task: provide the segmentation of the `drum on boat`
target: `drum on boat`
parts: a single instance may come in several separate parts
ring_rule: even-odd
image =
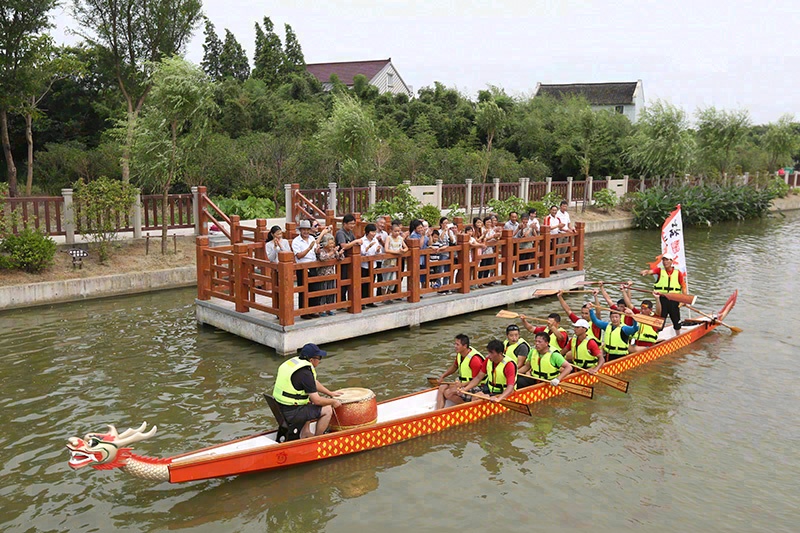
[[[331,430],[336,431],[340,431],[375,424],[377,420],[377,407],[376,396],[370,389],[355,387],[339,389],[342,395],[334,398],[340,401],[342,405],[334,410],[334,415],[331,421],[330,426]]]

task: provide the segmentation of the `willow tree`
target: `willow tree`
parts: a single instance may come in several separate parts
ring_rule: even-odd
[[[216,109],[213,99],[213,84],[199,68],[179,57],[175,56],[164,60],[153,67],[152,84],[150,95],[134,130],[132,150],[134,174],[142,186],[160,191],[162,195],[162,253],[166,254],[168,225],[166,219],[168,211],[168,197],[171,186],[184,177],[187,159],[209,130],[210,119]]]
[[[738,154],[738,150],[745,140],[751,125],[751,121],[747,110],[736,110],[732,111],[718,110],[714,106],[696,111],[698,156],[705,169],[718,174],[720,179],[724,179],[726,175],[733,167],[734,161]]]
[[[335,161],[343,178],[349,178],[350,186],[354,188],[357,178],[365,173],[371,166],[378,138],[375,124],[371,116],[354,97],[344,93],[335,96],[331,116],[321,122],[318,134],[318,139]]]
[[[629,138],[625,153],[626,159],[638,169],[647,175],[654,176],[671,177],[683,174],[688,171],[692,163],[695,144],[686,114],[683,110],[667,102],[657,100],[645,108],[639,116],[633,136]]]
[[[106,51],[112,59],[118,85],[127,105],[126,132],[123,145],[122,168],[122,180],[128,183],[130,176],[130,158],[136,120],[152,87],[149,66],[166,57],[181,53],[202,18],[202,0],[153,0],[145,2],[138,0],[73,0],[73,16],[81,25],[79,32],[88,42]]]
[[[792,115],[787,114],[780,117],[778,122],[769,124],[762,139],[762,144],[768,155],[768,171],[773,172],[785,164],[792,162],[792,157],[800,144],[800,139],[795,131],[795,127]]]

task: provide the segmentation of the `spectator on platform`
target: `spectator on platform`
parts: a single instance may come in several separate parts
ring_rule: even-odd
[[[494,222],[495,215],[488,215],[483,220],[484,231],[483,236],[483,242],[486,246],[482,252],[482,255],[494,254],[495,250],[494,245],[499,237],[499,233],[495,227]],[[496,272],[494,269],[487,269],[479,272],[479,277],[484,278],[494,276]],[[496,257],[488,257],[481,260],[481,266],[496,265]]]
[[[386,245],[389,235],[386,229],[388,216],[378,216],[375,223],[377,229],[376,233],[376,237],[381,247],[382,251],[381,253],[385,253]],[[383,268],[383,262],[379,260],[375,262],[375,268],[379,269]],[[383,274],[379,273],[376,276],[376,280],[381,283],[384,279]]]
[[[370,223],[366,225],[364,238],[362,239],[361,250],[362,257],[368,258],[376,255],[382,253],[382,248],[376,236],[377,229],[375,224]],[[361,294],[362,300],[373,296],[371,288],[375,278],[370,274],[370,261],[361,262],[361,276],[362,280],[361,289]],[[361,306],[364,307],[375,307],[375,303],[370,303]],[[375,268],[375,262],[373,261],[372,267]]]
[[[337,250],[334,236],[328,233],[320,238],[320,248],[318,254],[319,261],[323,261],[340,260],[344,258],[343,252]],[[327,265],[317,269],[317,276],[330,276],[336,274],[336,265]],[[336,300],[335,293],[320,296],[318,304],[320,305],[333,304]],[[336,281],[332,279],[319,282],[320,290],[330,290],[336,288]],[[330,310],[321,313],[322,316],[330,316],[334,315],[334,311]]]
[[[270,229],[265,246],[265,250],[266,256],[269,261],[274,263],[278,262],[278,253],[281,251],[292,251],[291,246],[288,240],[283,238],[283,230],[280,226],[276,225]]]
[[[540,223],[538,219],[537,212],[536,208],[531,208],[528,213],[529,217],[528,221],[528,225],[533,229],[533,236],[538,236],[540,233]]]
[[[533,227],[529,223],[529,213],[523,213],[522,216],[518,231],[515,237],[521,239],[535,236]],[[525,241],[519,243],[519,253],[520,261],[530,260],[536,256],[529,251],[533,249],[533,241]],[[533,264],[518,264],[518,272],[526,272],[532,269]],[[522,277],[525,279],[530,276],[527,275]]]
[[[429,257],[432,263],[430,270],[431,275],[432,274],[444,273],[444,265],[432,264],[442,259],[442,252],[439,252],[444,245],[440,237],[440,231],[437,229],[433,229],[431,233],[430,242],[430,246],[433,250]],[[431,280],[430,286],[437,289],[441,287],[441,278]]]
[[[297,263],[311,263],[317,261],[316,251],[318,248],[318,241],[311,236],[311,223],[307,220],[301,220],[298,226],[299,234],[292,242],[292,248]],[[298,286],[302,286],[307,281],[309,276],[315,276],[315,269],[303,270],[299,268],[296,272]],[[308,299],[308,293],[311,289],[311,284],[309,283],[307,289],[299,294],[298,303],[298,308],[303,308],[313,304]],[[301,318],[314,318],[319,315],[307,314]]]
[[[509,215],[509,219],[504,225],[502,229],[511,230],[513,236],[517,236],[518,231],[520,226],[518,213],[516,211],[512,211]]]
[[[443,244],[439,247],[444,248],[457,245],[457,240],[455,232],[455,225],[451,223],[447,217],[441,217],[439,223],[439,241]],[[439,254],[440,260],[450,260],[450,252],[443,251]],[[441,266],[441,272],[449,272],[451,268],[449,264]],[[450,279],[449,276],[439,280],[442,284],[446,285],[450,283]]]
[[[363,240],[355,238],[354,230],[356,226],[356,220],[354,214],[347,214],[343,216],[342,227],[336,233],[336,243],[339,250],[345,253],[346,257],[351,255],[350,250],[355,246],[360,246]],[[341,265],[342,271],[342,281],[350,278],[348,265]],[[343,285],[341,288],[341,301],[347,300],[349,286]]]
[[[401,225],[398,221],[392,224],[392,231],[387,240],[385,253],[395,255],[401,255],[408,252],[408,248],[402,235]],[[393,267],[397,267],[397,258],[384,260],[383,264],[385,268]],[[384,274],[384,281],[392,281],[397,279],[397,273],[395,271]],[[397,285],[385,287],[384,293],[393,293],[397,292]]]
[[[571,221],[570,216],[568,212],[568,202],[565,200],[561,200],[560,207],[556,215],[558,219],[563,225],[562,232],[574,232],[575,230],[574,224]]]
[[[420,248],[421,250],[429,248],[429,242],[430,242],[427,230],[422,220],[416,219],[411,221],[409,228],[410,230],[409,239],[420,239]],[[424,287],[427,280],[426,269],[427,259],[424,255],[420,255],[419,263],[421,274],[420,284]]]

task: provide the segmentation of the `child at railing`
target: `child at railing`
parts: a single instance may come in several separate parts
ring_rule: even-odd
[[[336,249],[336,245],[335,238],[329,233],[322,236],[320,242],[320,250],[318,254],[319,261],[342,260],[344,257],[344,252]],[[327,265],[329,266],[318,267],[315,275],[322,276],[336,275],[336,265]],[[329,294],[319,298],[318,305],[327,305],[335,302],[335,294]],[[335,280],[326,280],[319,283],[321,290],[328,290],[337,288]],[[331,310],[325,312],[319,313],[323,316],[332,316],[335,312]]]
[[[408,248],[403,237],[400,223],[393,222],[391,232],[386,242],[386,254],[401,255],[408,252]],[[398,278],[395,270],[384,274],[383,281],[392,281]],[[384,260],[383,265],[384,268],[393,267],[397,266],[397,259],[393,258]],[[384,294],[394,293],[397,292],[397,285],[392,286],[386,286],[384,289]]]

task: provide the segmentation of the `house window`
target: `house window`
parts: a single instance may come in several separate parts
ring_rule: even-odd
[[[621,105],[617,105],[616,107],[615,105],[615,112],[618,114],[623,114],[624,108],[625,107]]]
[[[394,85],[393,80],[394,76],[391,72],[387,74],[387,85],[389,89],[392,89]]]

